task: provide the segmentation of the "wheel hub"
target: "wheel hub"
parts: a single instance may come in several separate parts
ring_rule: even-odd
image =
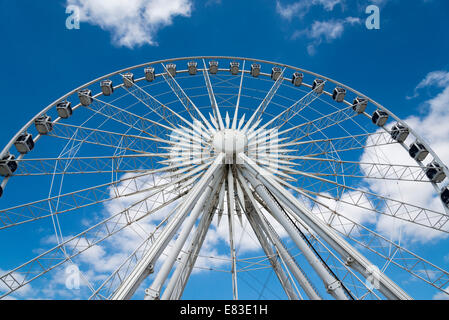
[[[246,135],[242,132],[234,129],[225,129],[215,133],[213,137],[212,143],[214,150],[218,153],[224,153],[227,157],[232,156],[241,152],[245,151],[245,147],[247,146],[247,139]]]

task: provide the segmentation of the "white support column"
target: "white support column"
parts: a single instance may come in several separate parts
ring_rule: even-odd
[[[254,221],[266,235],[275,248],[279,255],[282,260],[288,268],[293,274],[295,278],[308,297],[312,300],[323,300],[319,294],[312,285],[309,280],[297,264],[294,258],[288,251],[280,240],[277,234],[263,216],[256,204],[254,199],[250,199],[253,212],[254,213],[250,213]]]
[[[208,197],[216,192],[220,181],[222,180],[222,170],[219,170],[218,174],[214,175],[213,179],[206,188],[202,190],[202,194],[197,202],[189,216],[186,220],[182,230],[170,251],[167,257],[152,284],[145,292],[145,300],[156,300],[160,298],[160,292],[174,264],[188,237],[191,233],[198,218],[203,209]]]
[[[289,192],[284,188],[274,179],[273,175],[257,165],[254,161],[250,159],[241,152],[239,155],[245,168],[254,176],[256,181],[260,181],[265,186],[282,202],[289,207],[294,214],[311,228],[345,259],[348,265],[366,278],[374,276],[369,272],[371,272],[373,264],[342,238],[333,230],[321,220],[306,208]],[[411,300],[412,298],[403,290],[383,273],[380,272],[375,275],[380,285],[379,291],[389,299]]]
[[[161,297],[161,300],[177,300],[181,298],[189,277],[192,271],[201,248],[212,221],[216,208],[216,200],[214,205],[209,208],[210,209],[205,208],[203,216],[196,231],[194,236],[189,245],[190,250],[185,254],[182,257]]]
[[[320,300],[322,299],[310,282],[306,276],[299,267],[294,259],[284,246],[279,237],[275,231],[265,218],[259,208],[257,202],[254,198],[246,182],[239,171],[238,177],[249,201],[248,206],[251,206],[252,211],[247,211],[254,221],[265,234],[269,240],[273,245],[284,263],[293,274],[295,278],[304,291],[311,300]]]
[[[267,205],[274,218],[281,224],[301,251],[309,263],[323,281],[328,292],[337,300],[349,300],[341,284],[327,268],[322,261],[309,246],[297,231],[293,225],[286,217],[279,207],[273,200],[265,188],[265,187],[259,180],[255,178],[246,170],[242,170],[243,175],[251,184],[256,192],[257,192]]]
[[[250,207],[247,210],[247,219],[255,233],[257,238],[263,249],[275,273],[278,278],[280,283],[290,300],[299,300],[299,298],[292,285],[292,284],[278,260],[277,260],[275,251],[271,247],[268,241],[267,237],[268,237],[256,220],[255,215],[256,215],[254,207],[249,203],[246,204]]]
[[[138,263],[134,269],[115,292],[111,298],[113,300],[125,300],[130,299],[142,282],[149,274],[153,272],[153,266],[180,226],[185,219],[187,215],[192,209],[198,199],[203,193],[204,189],[213,178],[219,168],[222,166],[224,155],[220,154],[214,162],[204,174],[203,176],[187,195],[184,201],[180,205],[176,214],[169,222],[151,248]]]
[[[237,272],[236,267],[236,256],[234,244],[234,215],[235,209],[234,186],[234,182],[231,165],[230,167],[229,165],[227,175],[227,184],[228,188],[227,195],[228,222],[230,247],[231,255],[231,272],[232,276],[233,298],[234,300],[238,300]]]

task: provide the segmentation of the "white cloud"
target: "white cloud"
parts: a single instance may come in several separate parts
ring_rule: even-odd
[[[292,38],[294,39],[305,35],[307,37],[313,41],[307,47],[309,55],[314,55],[316,51],[316,47],[324,41],[329,43],[341,37],[345,30],[346,26],[350,26],[361,23],[361,19],[354,17],[348,17],[344,19],[324,21],[315,21],[309,29],[297,31],[293,34]]]
[[[449,85],[449,72],[443,71],[435,71],[427,74],[427,75],[416,87],[414,91],[414,95],[406,98],[409,99],[416,98],[419,94],[419,90],[424,89],[422,88],[434,87],[443,88]]]
[[[192,4],[191,0],[129,0],[125,1],[119,0],[67,0],[67,5],[74,5],[80,7],[80,21],[101,27],[104,30],[109,31],[112,35],[113,42],[118,45],[131,48],[146,44],[153,45],[157,44],[155,37],[158,31],[162,28],[171,25],[176,16],[190,17],[192,9]]]
[[[342,3],[342,0],[301,0],[290,4],[284,5],[279,1],[276,2],[276,11],[281,17],[285,19],[290,20],[295,17],[303,18],[313,6],[322,6],[325,10],[329,11],[333,11],[335,6]]]
[[[433,300],[449,300],[449,295],[443,292],[439,292],[433,296]],[[449,292],[449,287],[448,287],[444,290],[447,292]]]

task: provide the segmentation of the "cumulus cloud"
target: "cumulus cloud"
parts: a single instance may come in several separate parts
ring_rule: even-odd
[[[290,20],[295,17],[303,18],[313,6],[322,6],[325,10],[329,11],[333,11],[335,6],[343,2],[340,0],[302,0],[290,4],[284,5],[279,1],[276,2],[276,11],[281,17],[285,19]]]
[[[436,71],[428,73],[426,77],[417,85],[414,91],[414,95],[410,97],[406,98],[409,99],[415,98],[419,96],[419,92],[420,90],[425,88],[434,87],[443,88],[449,85],[449,72],[443,71],[439,70],[441,71]]]
[[[348,17],[344,19],[335,19],[327,21],[315,21],[310,28],[303,30],[297,31],[293,33],[292,38],[294,39],[305,36],[313,41],[308,45],[307,50],[310,55],[314,55],[316,52],[316,47],[320,45],[323,41],[329,43],[341,37],[344,32],[346,27],[362,23],[360,19],[355,17]]]
[[[341,37],[343,34],[346,27],[362,23],[359,18],[350,16],[343,19],[332,19],[325,21],[314,21],[310,28],[304,28],[294,31],[291,37],[293,40],[302,37],[306,37],[312,40],[307,47],[308,54],[313,56],[316,52],[316,48],[324,41],[329,43]],[[312,7],[319,7],[328,12],[333,11],[337,5],[344,6],[344,0],[301,0],[299,1],[284,5],[278,0],[276,4],[276,11],[282,19],[290,21],[296,18],[302,20],[309,12]]]
[[[111,33],[113,42],[117,45],[131,48],[147,44],[152,45],[158,44],[155,39],[157,32],[162,28],[171,25],[175,17],[179,16],[186,17],[190,17],[192,9],[192,4],[191,0],[129,0],[125,1],[117,0],[67,0],[67,5],[73,5],[79,7],[80,11],[80,21],[101,27],[102,29]]]

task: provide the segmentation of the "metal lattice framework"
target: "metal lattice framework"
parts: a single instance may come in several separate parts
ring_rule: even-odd
[[[449,192],[447,188],[449,171],[424,139],[386,108],[359,92],[322,75],[287,65],[262,60],[233,57],[188,57],[151,62],[111,73],[77,88],[55,101],[30,120],[2,150],[0,162],[1,186],[0,235],[22,230],[26,233],[42,229],[54,231],[54,246],[43,246],[38,255],[17,267],[0,265],[5,272],[0,277],[0,298],[10,297],[33,281],[50,281],[49,275],[68,265],[78,265],[90,299],[132,299],[141,289],[145,299],[181,299],[193,272],[205,270],[230,274],[231,298],[239,299],[240,287],[252,277],[254,286],[259,280],[253,274],[264,271],[274,276],[286,299],[412,299],[399,282],[408,277],[437,292],[448,294],[449,273],[405,247],[408,241],[401,241],[400,229],[409,225],[444,237],[449,231]],[[122,249],[120,259],[105,267],[109,272],[97,278],[86,266],[86,254],[100,248],[112,256],[118,246]],[[217,231],[225,229],[226,239],[214,256],[205,253],[211,230]],[[428,192],[430,198],[425,202],[407,197],[409,190]],[[376,223],[380,218],[398,227],[388,235]],[[243,238],[253,240],[259,247],[245,252],[240,247]],[[257,290],[259,299],[268,288],[266,283]]]

